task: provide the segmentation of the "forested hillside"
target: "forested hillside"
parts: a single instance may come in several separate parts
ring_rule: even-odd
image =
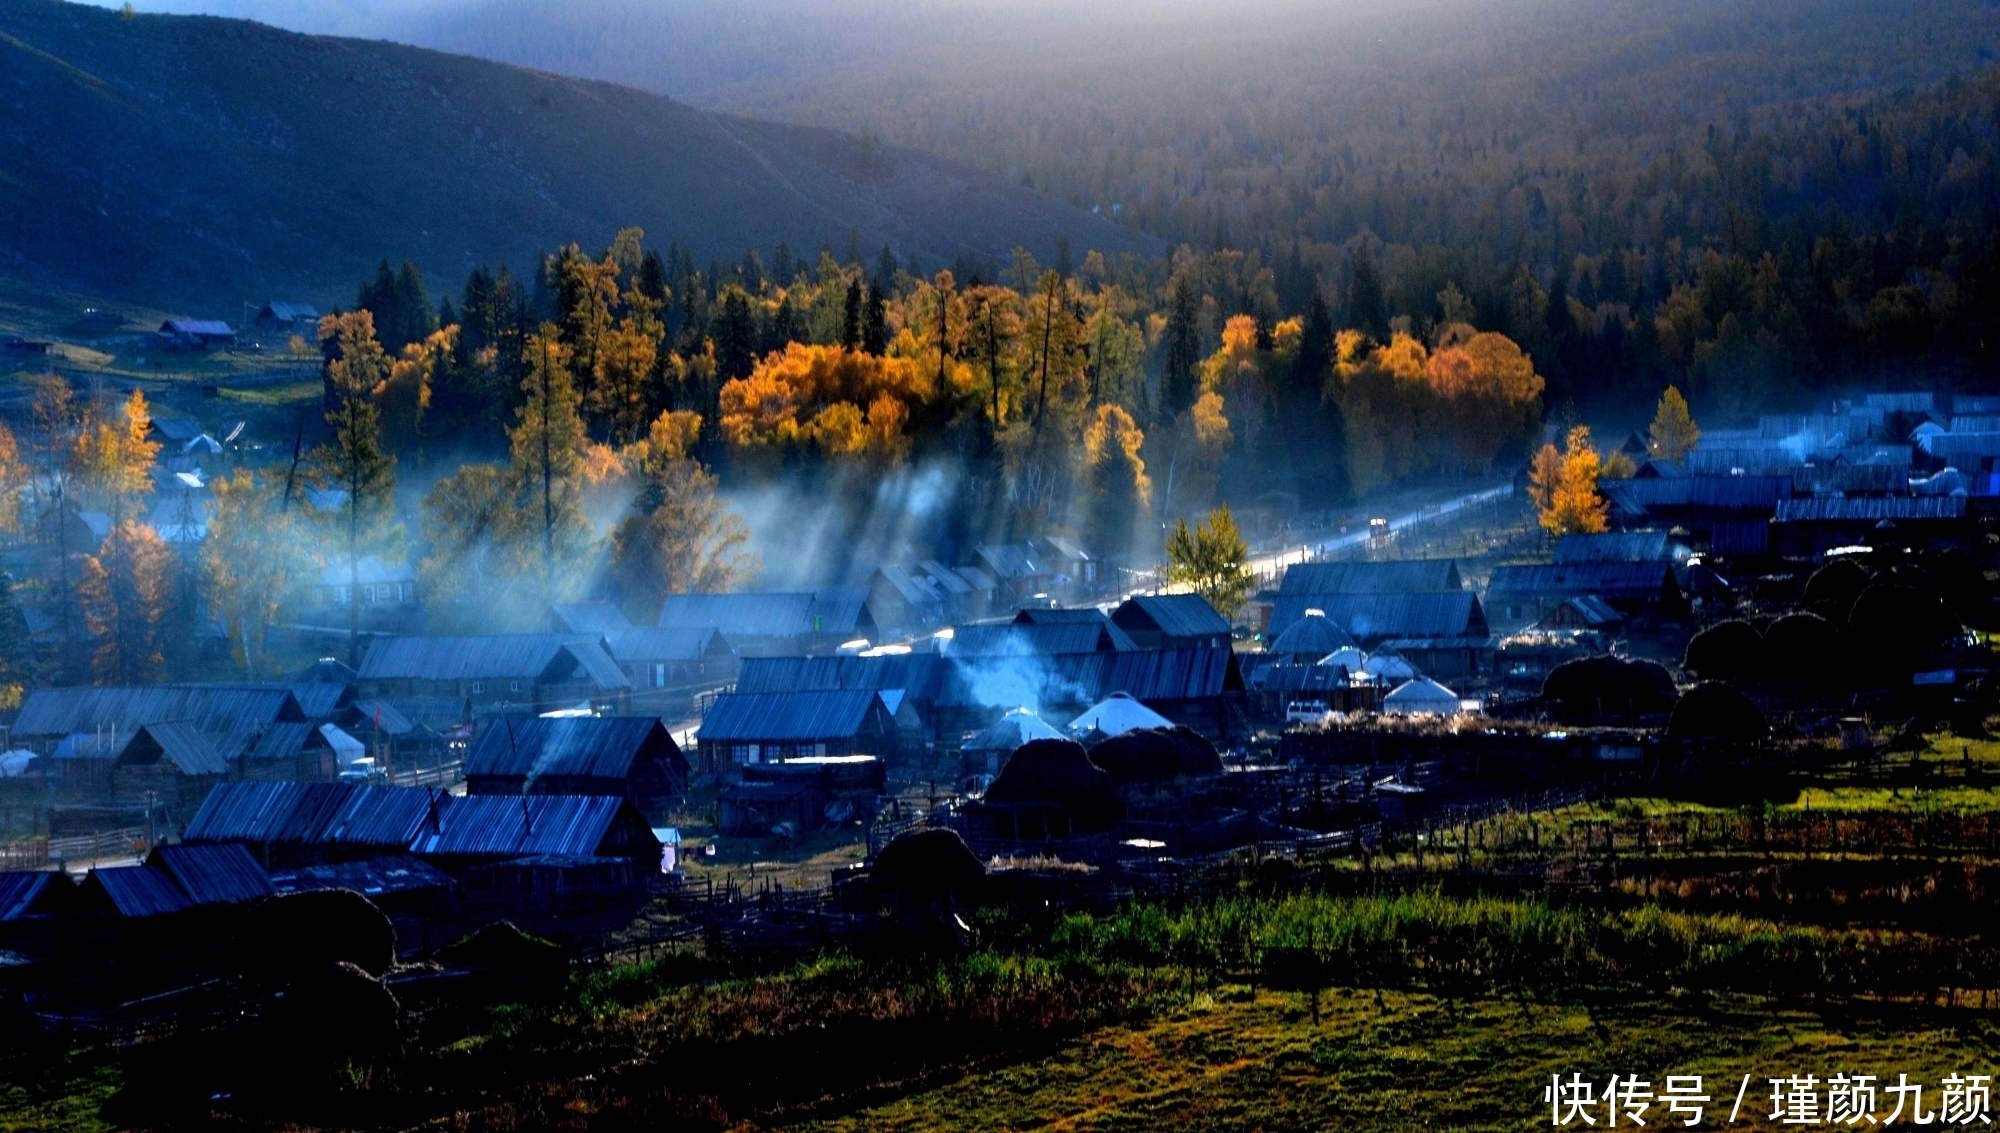
[[[852,239],[940,262],[963,252],[1002,256],[1016,244],[1049,249],[1061,233],[1096,246],[1149,249],[1149,242],[999,180],[858,138],[704,112],[642,92],[382,43],[305,37],[237,21],[137,15],[45,0],[0,0],[0,272],[178,309],[208,303],[224,314],[274,295],[333,301],[385,253],[455,276],[484,261],[531,265],[540,253],[582,236],[599,242],[631,223],[711,257],[785,239],[805,248]]]
[[[1515,336],[1550,378],[1550,400],[1618,401],[1674,377],[1733,408],[1863,377],[1919,381],[1993,366],[2000,133],[1995,127],[2000,6],[1981,1],[1800,0],[1759,5],[1528,0],[1508,4],[1320,5],[1278,1],[1202,12],[1175,5],[967,4],[824,6],[781,0],[734,4],[639,5],[629,1],[464,0],[398,14],[350,12],[354,27],[573,72],[619,77],[731,108],[856,129],[987,168],[1172,241],[1253,251],[1275,270],[1277,314],[1299,312],[1317,280],[1349,322],[1368,323],[1378,281],[1386,317],[1408,316],[1417,328],[1462,318]],[[1356,253],[1377,261],[1373,279],[1355,284]]]

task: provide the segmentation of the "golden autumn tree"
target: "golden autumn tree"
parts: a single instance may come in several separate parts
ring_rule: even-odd
[[[72,441],[70,463],[74,476],[90,498],[100,503],[116,523],[151,489],[151,469],[161,447],[150,438],[152,413],[143,392],[135,388],[115,411],[109,413],[93,412],[88,416]]]
[[[594,418],[602,422],[613,445],[628,445],[642,438],[646,425],[646,414],[651,401],[649,386],[657,364],[664,330],[655,301],[636,291],[626,295],[627,313],[608,334],[600,353],[595,384],[590,389],[589,408]]]
[[[618,263],[610,257],[594,262],[573,244],[550,260],[550,265],[557,275],[557,311],[564,317],[559,332],[566,349],[565,360],[573,366],[574,384],[596,404],[598,388],[607,380],[604,367],[615,323],[614,314],[619,304]]]
[[[86,629],[97,641],[91,657],[91,673],[95,683],[129,685],[150,683],[161,679],[165,653],[164,626],[171,583],[172,553],[153,527],[126,520],[115,526],[96,554],[85,558],[77,594]]]
[[[29,466],[23,456],[13,431],[0,422],[0,532],[13,533],[21,530],[23,517],[23,498],[29,487],[32,478]]]
[[[344,538],[350,590],[349,613],[349,664],[359,666],[359,565],[362,557],[397,543],[393,504],[395,458],[384,443],[381,410],[375,395],[388,381],[392,365],[375,336],[373,317],[366,309],[324,318],[319,329],[323,341],[331,344],[324,378],[327,402],[326,422],[333,430],[332,440],[316,449],[312,459],[312,477],[320,486],[340,493],[337,517]]]
[[[1276,404],[1267,371],[1271,360],[1270,352],[1259,349],[1256,319],[1246,313],[1229,317],[1224,326],[1220,348],[1201,363],[1200,387],[1203,392],[1220,395],[1229,407],[1235,433],[1251,451],[1261,451],[1272,441]]]
[[[1680,461],[1699,443],[1701,431],[1692,417],[1688,402],[1678,387],[1670,385],[1662,395],[1656,407],[1656,412],[1649,428],[1649,452],[1653,457],[1667,461]]]
[[[1561,458],[1559,473],[1548,495],[1548,504],[1540,513],[1540,524],[1553,535],[1605,532],[1608,525],[1608,504],[1598,489],[1602,461],[1594,446],[1587,426],[1579,425],[1570,429]]]
[[[228,635],[237,658],[250,680],[281,675],[274,667],[267,667],[269,632],[306,591],[317,565],[310,551],[311,541],[300,528],[300,513],[284,504],[282,482],[267,480],[244,468],[210,482],[212,501],[201,556],[207,580],[209,607]]]
[[[755,569],[755,558],[746,551],[749,531],[741,519],[727,509],[718,496],[716,477],[690,456],[701,426],[698,414],[671,411],[656,417],[645,438],[628,450],[627,458],[639,482],[632,512],[615,527],[611,535],[609,577],[624,606],[635,620],[652,618],[666,594],[723,591]]]
[[[893,355],[870,355],[837,346],[794,343],[760,361],[748,376],[725,383],[721,392],[721,425],[726,443],[741,452],[774,454],[807,446],[827,456],[897,461],[907,452],[908,441],[903,432],[912,405],[929,405],[935,390],[931,374],[916,359]]]
[[[1117,552],[1130,546],[1139,524],[1150,508],[1151,484],[1141,452],[1146,437],[1128,411],[1116,404],[1099,404],[1093,412],[1084,433],[1084,466],[1087,489],[1087,534],[1093,545]]]
[[[543,601],[557,601],[569,587],[559,581],[574,577],[569,568],[581,559],[593,534],[582,505],[589,443],[581,413],[582,397],[571,375],[571,356],[554,324],[544,323],[526,345],[528,372],[520,384],[525,399],[517,411],[517,421],[509,430],[511,466],[527,527],[534,537],[516,542],[525,571],[539,576]]]
[[[391,452],[421,452],[425,417],[431,406],[434,388],[443,380],[456,346],[460,328],[453,324],[433,332],[420,341],[408,344],[390,364],[386,375],[374,391],[375,400],[380,408],[384,446]]]

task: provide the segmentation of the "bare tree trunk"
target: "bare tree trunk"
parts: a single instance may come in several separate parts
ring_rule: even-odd
[[[544,519],[544,597],[553,601],[554,554],[553,549],[553,524],[551,427],[551,398],[546,341],[542,346],[541,384],[543,401],[541,429],[541,470]]]
[[[1035,429],[1039,432],[1045,411],[1053,324],[1053,314],[1057,288],[1052,284],[1048,289],[1045,307],[1044,334],[1041,352],[1039,381],[1036,410],[1033,422]]]

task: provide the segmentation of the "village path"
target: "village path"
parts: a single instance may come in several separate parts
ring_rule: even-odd
[[[1252,555],[1245,563],[1259,577],[1275,577],[1287,566],[1328,556],[1364,546],[1369,538],[1368,522],[1365,518],[1344,534],[1338,534],[1316,541],[1294,544]],[[1510,496],[1516,490],[1510,482],[1456,495],[1384,517],[1391,535]]]

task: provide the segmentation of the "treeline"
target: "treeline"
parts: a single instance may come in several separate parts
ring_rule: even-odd
[[[391,353],[433,362],[405,367],[416,385],[387,380],[379,394],[392,449],[420,453],[443,442],[495,450],[530,404],[537,374],[559,370],[573,387],[581,433],[571,438],[587,467],[643,441],[663,414],[684,423],[691,455],[735,488],[799,482],[803,473],[829,473],[867,495],[885,474],[904,467],[948,467],[963,489],[919,540],[962,551],[974,542],[1067,530],[1097,551],[1157,557],[1161,526],[1209,507],[1218,494],[1248,500],[1278,492],[1292,509],[1325,510],[1400,480],[1439,474],[1480,475],[1522,458],[1539,427],[1543,378],[1514,341],[1458,321],[1342,329],[1318,290],[1294,314],[1281,311],[1273,273],[1253,255],[1185,252],[1160,264],[1062,251],[1052,265],[1019,251],[1004,267],[967,262],[927,273],[884,250],[866,265],[855,248],[802,260],[787,247],[701,268],[678,246],[659,253],[634,228],[594,255],[572,245],[551,256],[524,282],[503,269],[475,269],[459,294],[431,308],[414,268],[382,268],[357,296]],[[865,500],[851,502],[854,524],[869,519]]]

